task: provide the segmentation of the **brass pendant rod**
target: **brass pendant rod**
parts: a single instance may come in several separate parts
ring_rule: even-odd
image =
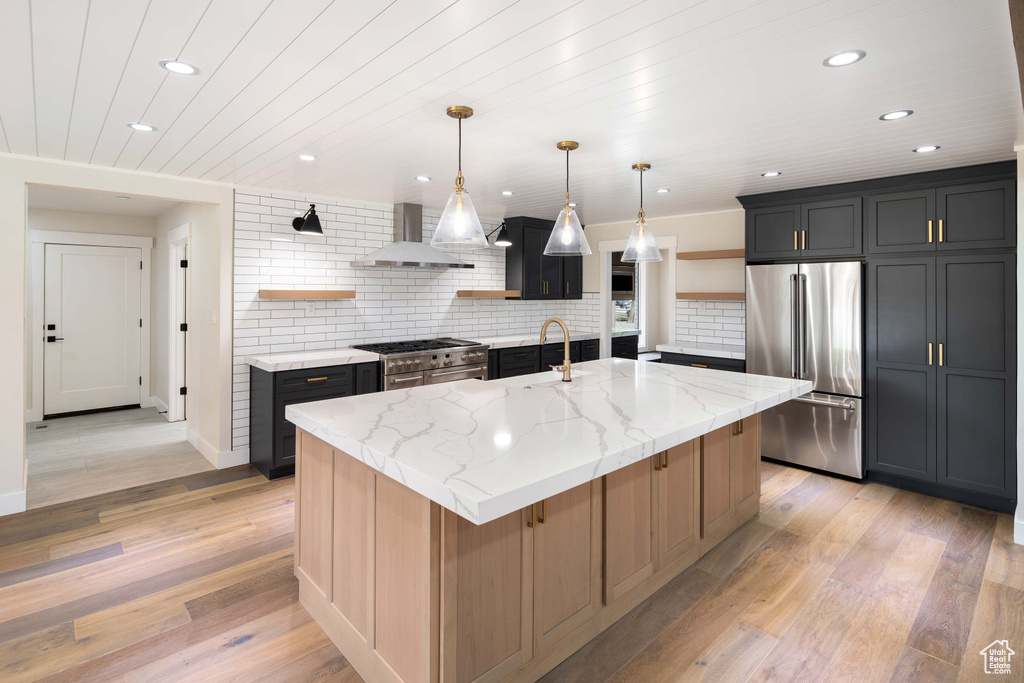
[[[566,149],[566,203],[568,207],[569,199],[569,149]]]

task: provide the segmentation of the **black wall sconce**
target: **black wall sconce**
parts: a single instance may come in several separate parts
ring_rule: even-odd
[[[295,230],[303,234],[314,234],[323,235],[323,230],[318,216],[315,211],[315,204],[311,204],[310,207],[302,217],[297,217],[293,220],[292,225]]]
[[[505,222],[502,222],[499,226],[486,235],[488,239],[495,231],[499,231],[496,239],[494,243],[496,246],[506,248],[512,245],[512,242],[506,230]]]

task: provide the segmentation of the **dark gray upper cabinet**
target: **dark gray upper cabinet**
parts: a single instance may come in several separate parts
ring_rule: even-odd
[[[858,197],[801,204],[802,222],[800,250],[803,255],[815,258],[823,256],[854,256],[862,254],[862,199]]]
[[[937,347],[935,341],[935,257],[879,259],[868,264],[867,275],[867,449],[869,469],[931,482],[936,481],[936,396],[935,392]]]
[[[1011,248],[1015,246],[1016,223],[1015,202],[1015,182],[1010,179],[990,182],[940,187],[936,190],[937,217],[940,227],[937,244],[938,250],[948,250],[972,248]]]
[[[1015,294],[1015,256],[1008,254],[989,255],[937,257],[937,342],[941,345],[937,368],[937,399],[938,421],[937,480],[940,484],[1014,499],[1016,490],[1015,416],[1016,337]]]
[[[886,253],[930,251],[935,249],[936,231],[935,191],[931,189],[871,195],[866,198],[867,225],[867,253]]]
[[[582,298],[582,257],[545,256],[544,252],[554,221],[524,217],[506,218],[506,225],[512,245],[506,248],[506,289],[521,291],[521,299],[547,299]]]
[[[582,299],[582,256],[572,256],[568,257],[562,257],[562,299]]]
[[[781,258],[799,258],[800,233],[802,229],[802,218],[800,204],[761,208],[746,210],[746,250],[748,259]]]

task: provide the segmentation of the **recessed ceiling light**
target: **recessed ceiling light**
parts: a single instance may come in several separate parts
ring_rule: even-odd
[[[419,175],[415,177],[416,180],[422,182],[428,182],[432,179],[430,177],[422,175]]]
[[[515,194],[514,192],[509,190],[506,190],[501,193],[504,196],[512,196]]]
[[[914,113],[913,110],[898,110],[886,113],[880,116],[879,119],[885,121],[893,121],[902,119],[908,117]]]
[[[927,153],[937,151],[941,147],[936,145],[926,145],[914,149],[913,152],[918,153]]]
[[[313,161],[317,158],[313,155],[311,154],[307,154],[303,153],[305,154],[301,154],[297,157],[301,160],[306,161]]]
[[[670,192],[670,189],[668,188],[659,188],[657,191],[657,193],[666,193]]]
[[[846,66],[857,62],[863,59],[866,55],[865,51],[857,50],[846,50],[830,56],[823,61],[823,65],[827,67],[837,67]]]
[[[133,122],[127,124],[130,129],[141,132],[153,132],[157,130],[155,126],[139,122]]]
[[[769,171],[761,174],[762,177],[770,178],[771,177],[777,177],[781,175],[781,171]]]
[[[198,68],[190,64],[176,60],[163,60],[158,63],[161,67],[170,72],[181,75],[197,75],[199,72]]]

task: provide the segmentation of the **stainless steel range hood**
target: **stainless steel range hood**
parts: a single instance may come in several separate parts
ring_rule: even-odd
[[[394,242],[368,254],[350,264],[357,266],[384,266],[442,268],[474,268],[474,264],[462,261],[440,250],[434,248],[422,241],[422,205],[400,202],[394,206]]]

